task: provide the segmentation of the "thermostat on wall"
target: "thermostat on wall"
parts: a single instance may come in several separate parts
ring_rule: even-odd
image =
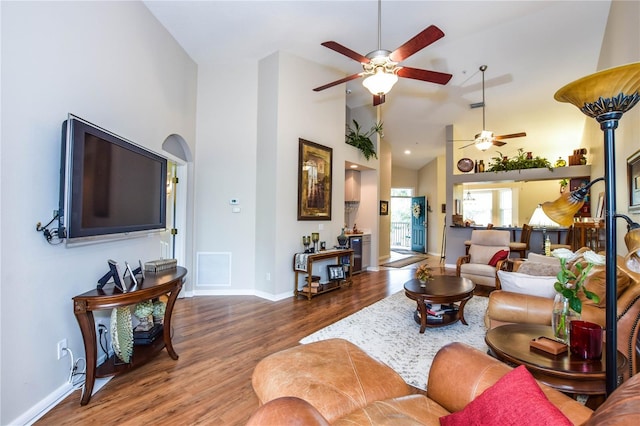
[[[231,198],[233,199],[230,199],[229,203],[232,205],[238,205],[240,203],[239,199],[235,198]]]

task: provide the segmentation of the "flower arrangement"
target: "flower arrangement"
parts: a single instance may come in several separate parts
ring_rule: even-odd
[[[432,278],[432,270],[425,264],[421,264],[416,271],[416,278],[421,281],[426,281]]]
[[[421,213],[421,208],[420,204],[416,203],[415,202],[412,206],[413,216],[417,219],[420,217]]]
[[[557,280],[554,284],[554,289],[569,301],[569,307],[577,313],[581,313],[582,309],[582,302],[577,294],[582,291],[587,298],[599,304],[600,298],[594,293],[587,290],[583,285],[588,274],[594,265],[605,265],[605,257],[590,250],[583,253],[584,258],[587,262],[587,266],[583,267],[581,263],[576,263],[575,266],[578,276],[566,266],[567,261],[573,260],[577,255],[570,250],[562,248],[553,251],[552,255],[560,260],[561,269],[557,276]]]
[[[557,280],[554,284],[554,288],[557,293],[554,301],[554,305],[552,315],[552,325],[554,336],[558,339],[567,343],[569,339],[570,330],[569,325],[571,321],[580,319],[582,308],[582,302],[578,295],[582,291],[586,298],[598,303],[600,300],[599,296],[584,287],[584,282],[589,272],[594,265],[605,265],[605,257],[589,250],[583,253],[584,260],[588,263],[586,267],[580,262],[575,262],[574,267],[577,274],[567,267],[567,262],[575,259],[578,255],[570,250],[562,248],[553,251],[552,255],[560,260],[561,268],[557,275]]]

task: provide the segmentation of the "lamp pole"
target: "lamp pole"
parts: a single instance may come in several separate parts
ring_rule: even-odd
[[[615,214],[616,210],[615,159],[615,131],[622,116],[621,112],[616,111],[603,114],[596,117],[604,134],[605,218],[605,255],[606,263],[605,267],[606,297],[605,313],[606,325],[606,341],[605,345],[606,361],[606,392],[608,396],[617,388],[617,231]]]
[[[609,396],[617,388],[617,256],[616,223],[615,146],[615,130],[621,117],[640,101],[640,62],[637,62],[601,71],[579,79],[561,88],[553,97],[558,101],[571,103],[580,109],[584,114],[597,120],[604,134],[605,171],[604,175],[606,192],[605,197],[605,238],[606,254],[605,278],[606,288],[605,296],[606,342],[605,346],[606,362],[606,392]]]

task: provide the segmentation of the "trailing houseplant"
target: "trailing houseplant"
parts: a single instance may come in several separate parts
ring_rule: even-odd
[[[353,127],[347,126],[346,138],[345,142],[359,149],[368,161],[371,157],[378,158],[371,138],[375,133],[382,135],[383,124],[381,122],[373,125],[369,131],[363,132],[358,122],[354,118],[353,123]]]
[[[548,168],[549,170],[553,170],[550,162],[545,158],[537,156],[535,157],[528,155],[522,148],[518,148],[518,153],[515,157],[509,158],[498,152],[498,156],[491,158],[486,171],[491,172],[518,170],[534,168]]]

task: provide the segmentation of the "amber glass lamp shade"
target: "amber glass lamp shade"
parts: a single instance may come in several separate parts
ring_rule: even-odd
[[[585,114],[594,118],[612,111],[625,112],[633,107],[639,101],[640,83],[640,62],[637,62],[601,71],[582,78],[567,85],[556,92],[554,97],[557,101],[570,103],[578,107]]]
[[[636,273],[640,273],[640,228],[637,228],[628,232],[625,236],[624,240],[628,250],[628,253],[625,257],[625,261],[628,268]]]
[[[640,224],[632,221],[628,216],[621,214],[616,214],[615,218],[623,218],[627,223],[627,233],[624,238],[625,244],[628,250],[628,253],[625,257],[625,262],[627,267],[634,272],[640,273]]]
[[[590,182],[585,186],[571,192],[562,194],[558,199],[552,202],[546,202],[542,204],[542,209],[547,216],[552,220],[562,226],[567,227],[571,226],[573,224],[574,216],[583,206],[590,187],[595,183],[603,179],[604,178],[599,178]]]

